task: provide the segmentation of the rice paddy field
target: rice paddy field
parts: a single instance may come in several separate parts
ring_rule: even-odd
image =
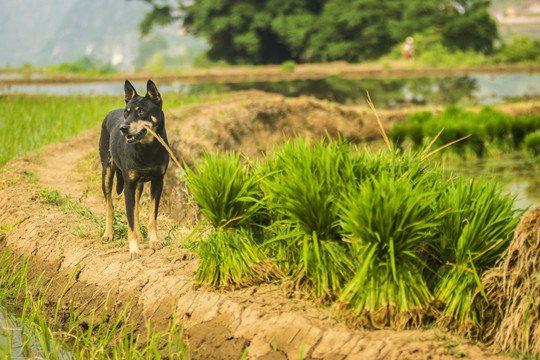
[[[168,241],[168,251],[188,250],[199,258],[194,280],[198,285],[225,292],[268,284],[281,286],[325,309],[339,309],[352,328],[385,329],[397,330],[436,327],[482,341],[492,314],[482,311],[489,306],[489,296],[484,289],[483,278],[501,262],[525,209],[516,202],[516,194],[509,193],[494,177],[460,175],[447,170],[444,163],[448,159],[496,157],[503,153],[520,152],[538,167],[540,116],[506,116],[488,107],[476,113],[454,106],[440,113],[420,112],[410,114],[406,121],[392,124],[388,139],[371,141],[368,147],[356,138],[351,140],[341,134],[316,137],[296,135],[286,137],[271,150],[251,157],[233,146],[216,151],[207,151],[185,163],[185,193],[200,219],[178,242]],[[33,351],[46,358],[109,359],[191,358],[190,348],[184,345],[182,324],[173,316],[167,328],[155,329],[151,325],[135,327],[127,318],[128,305],[111,318],[106,311],[109,298],[103,298],[101,311],[80,312],[74,307],[60,308],[60,302],[69,301],[64,290],[56,304],[45,305],[49,282],[39,278],[29,282],[27,274],[28,258],[11,256],[6,250],[0,260],[0,304],[15,311],[18,327],[24,328],[19,352],[25,357]],[[109,110],[122,106],[122,96],[97,96],[5,95],[0,97],[0,167],[16,156],[37,151],[47,143],[64,141],[88,129],[96,128]],[[179,96],[168,93],[165,110],[212,101],[217,97]],[[260,113],[281,113],[270,106],[245,118],[246,127],[255,128],[256,121],[271,122]],[[13,334],[0,332],[0,353],[12,354]],[[4,239],[18,223],[0,224],[0,240]],[[529,344],[524,342],[518,349],[528,355]],[[182,117],[175,119],[175,134],[183,134],[177,129]],[[78,267],[70,276],[78,276]]]
[[[110,110],[121,107],[123,103],[123,96],[114,96],[98,95],[94,96],[78,95],[31,95],[20,94],[16,95],[0,95],[0,148],[0,166],[4,165],[7,161],[15,156],[37,150],[44,145],[53,142],[59,142],[88,129],[98,126]],[[203,101],[199,96],[167,96],[167,107],[171,108],[187,104]],[[210,101],[212,97],[205,97],[206,101]]]

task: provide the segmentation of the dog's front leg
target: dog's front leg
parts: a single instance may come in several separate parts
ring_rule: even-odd
[[[135,210],[138,210],[138,205],[135,204],[138,200],[139,194],[136,194],[138,185],[137,181],[133,181],[129,180],[126,184],[124,191],[126,214],[128,221],[128,239],[130,256],[130,260],[136,259],[141,256],[141,252],[138,245],[138,239],[137,232],[140,232],[140,229],[135,231]],[[138,219],[138,213],[137,216]]]
[[[163,178],[156,178],[151,181],[151,211],[150,218],[148,226],[149,244],[150,248],[156,250],[162,248],[162,245],[158,238],[157,233],[157,219],[159,204],[163,186]]]
[[[139,220],[140,208],[139,203],[140,205],[140,200],[142,193],[144,189],[144,183],[139,181],[136,185],[135,194],[134,215],[134,229],[135,235],[137,239],[139,242],[143,240],[144,239],[140,230],[140,224]]]

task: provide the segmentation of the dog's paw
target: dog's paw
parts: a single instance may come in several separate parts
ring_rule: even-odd
[[[163,244],[158,240],[150,240],[149,245],[150,249],[151,249],[155,251],[160,249],[163,248]]]
[[[130,240],[129,239],[129,244],[130,260],[134,260],[139,258],[143,255],[142,254],[136,241]]]
[[[112,235],[106,234],[105,234],[101,237],[101,241],[104,242],[108,242],[112,241]]]
[[[133,260],[135,260],[141,257],[142,255],[141,251],[139,250],[135,250],[137,251],[130,251],[130,261]]]

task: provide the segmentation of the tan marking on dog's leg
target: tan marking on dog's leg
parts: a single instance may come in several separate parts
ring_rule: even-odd
[[[157,234],[157,221],[154,216],[156,209],[155,210],[156,204],[156,200],[152,198],[150,210],[151,208],[150,219],[148,225],[148,227],[149,247],[154,250],[157,250],[162,248],[163,246],[159,240]]]
[[[106,197],[106,219],[105,230],[101,240],[105,242],[112,241],[113,237],[113,227],[114,207],[112,201],[112,184],[113,178],[112,174],[114,170],[113,165],[106,170],[105,185],[106,189],[108,189]]]
[[[140,258],[141,256],[141,252],[138,245],[138,240],[136,235],[128,226],[128,239],[130,256],[130,260],[134,260]]]
[[[112,196],[108,196],[106,200],[106,224],[104,234],[102,237],[102,241],[109,242],[107,241],[112,241],[113,237],[113,227],[114,211],[114,207],[112,201]]]

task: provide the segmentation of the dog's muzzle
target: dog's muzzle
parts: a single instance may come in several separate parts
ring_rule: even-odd
[[[147,133],[147,129],[145,128],[144,128],[137,133],[133,135],[134,134],[129,134],[129,126],[125,125],[124,125],[120,127],[121,134],[122,133],[125,137],[128,143],[134,143],[139,141],[144,138]]]

